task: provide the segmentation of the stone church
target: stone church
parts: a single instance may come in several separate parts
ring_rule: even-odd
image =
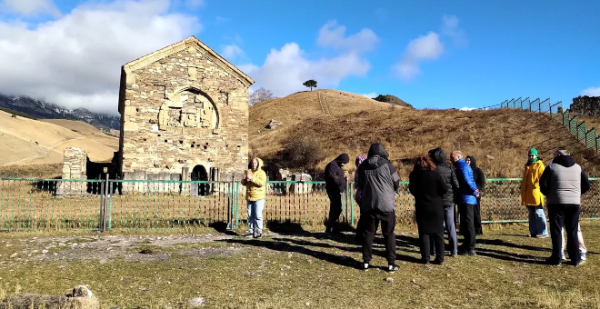
[[[195,37],[191,37],[126,64],[122,67],[119,98],[119,112],[121,116],[120,146],[116,161],[119,175],[123,179],[170,180],[240,180],[248,165],[248,88],[255,82],[249,77]]]

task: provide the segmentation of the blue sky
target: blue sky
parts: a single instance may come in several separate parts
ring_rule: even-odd
[[[255,79],[254,89],[262,86],[282,96],[302,89],[302,81],[315,78],[323,88],[333,88],[361,94],[393,94],[419,108],[483,107],[516,97],[551,98],[552,102],[563,101],[563,106],[568,106],[574,97],[584,94],[600,95],[600,18],[600,1],[420,1],[325,1],[310,3],[303,1],[128,0],[102,1],[0,0],[0,57],[7,53],[15,57],[32,48],[30,64],[46,53],[34,68],[42,66],[50,84],[42,86],[44,79],[31,80],[14,65],[2,72],[12,78],[0,79],[0,92],[21,92],[46,98],[68,106],[83,104],[93,110],[113,109],[117,102],[101,103],[115,99],[118,88],[119,65],[190,35],[195,35]],[[51,47],[68,55],[51,66],[47,64],[53,50],[38,51],[52,39],[64,43]],[[80,64],[90,59],[102,63],[102,68],[84,70],[72,68],[73,57],[81,57]],[[83,83],[80,87],[57,83],[55,75]],[[2,43],[16,42],[24,51],[8,50]],[[33,49],[22,37],[28,37],[39,43]],[[7,57],[6,66],[22,61]],[[16,26],[23,34],[17,38],[12,30]],[[84,52],[65,51],[65,45]]]

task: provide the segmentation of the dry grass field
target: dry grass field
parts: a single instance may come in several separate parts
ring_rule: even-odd
[[[366,272],[357,270],[356,265],[361,259],[360,247],[352,242],[353,234],[347,233],[335,239],[324,239],[318,230],[302,230],[291,233],[270,233],[260,241],[218,232],[210,228],[166,230],[162,232],[134,231],[49,233],[0,233],[0,300],[16,293],[64,294],[78,284],[87,285],[99,299],[102,309],[118,307],[122,309],[143,308],[153,309],[184,308],[190,299],[204,297],[206,308],[515,308],[543,308],[547,309],[600,308],[600,264],[598,254],[600,227],[599,223],[583,222],[582,229],[588,250],[586,263],[577,268],[565,263],[559,267],[545,266],[542,261],[550,255],[551,239],[526,238],[527,225],[484,226],[484,235],[478,238],[476,257],[447,257],[443,266],[428,266],[418,263],[419,255],[415,228],[397,230],[397,261],[401,270],[391,274],[381,269],[386,265],[381,235],[377,236],[372,264],[374,268]]]
[[[386,147],[392,160],[398,166],[402,179],[406,181],[412,166],[410,159],[427,152],[429,148],[442,147],[448,152],[457,148],[467,154],[475,156],[487,177],[521,177],[528,149],[535,147],[540,151],[542,160],[550,161],[554,147],[566,146],[576,160],[593,176],[600,174],[599,160],[586,161],[597,155],[577,142],[557,120],[551,120],[548,114],[504,109],[473,111],[443,110],[417,110],[384,104],[358,95],[332,90],[316,90],[311,92],[303,92],[255,105],[250,110],[250,143],[253,154],[262,157],[268,162],[277,160],[277,151],[282,150],[286,140],[305,138],[322,150],[324,157],[315,167],[315,171],[321,171],[327,163],[344,151],[353,158],[359,154],[365,155],[371,143],[380,142]],[[270,119],[281,121],[282,125],[272,130],[263,129]],[[327,101],[331,114],[324,113],[319,102],[319,92],[322,101]],[[351,173],[354,168],[351,163],[348,167]]]
[[[48,121],[39,121],[18,116],[14,117],[7,113],[0,111],[0,149],[0,166],[4,168],[9,167],[57,164],[62,163],[64,149],[71,147],[78,147],[84,149],[92,161],[99,162],[111,160],[114,152],[118,150],[118,139],[107,135],[82,122],[64,120]]]

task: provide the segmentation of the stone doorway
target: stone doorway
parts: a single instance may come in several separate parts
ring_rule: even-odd
[[[208,177],[208,173],[206,169],[203,165],[198,165],[193,168],[191,175],[191,181],[209,181]],[[193,183],[191,187],[191,191],[193,196],[206,196],[210,194],[210,184],[202,183]]]

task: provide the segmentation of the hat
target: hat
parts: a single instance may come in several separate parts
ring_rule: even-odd
[[[536,156],[537,158],[538,154],[538,151],[534,148],[532,148],[529,152],[529,154],[532,154]]]
[[[556,152],[559,156],[570,156],[570,153],[565,149],[557,149]]]

